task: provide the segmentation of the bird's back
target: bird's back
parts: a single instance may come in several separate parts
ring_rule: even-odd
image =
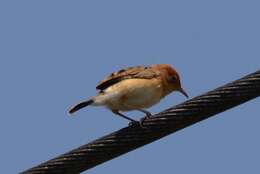
[[[99,82],[99,83],[96,87],[96,89],[103,90],[117,83],[127,79],[151,79],[159,76],[161,74],[155,69],[154,69],[150,66],[134,66],[136,67],[131,67],[119,70],[119,71],[111,73],[109,76]]]

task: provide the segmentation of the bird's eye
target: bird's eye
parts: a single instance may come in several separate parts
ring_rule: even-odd
[[[176,76],[172,76],[171,78],[171,82],[174,83],[178,82],[177,81],[177,77]]]

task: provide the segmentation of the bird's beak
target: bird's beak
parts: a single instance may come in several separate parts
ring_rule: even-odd
[[[189,98],[188,94],[181,88],[180,87],[179,92],[180,92],[185,96],[187,97],[185,98]]]

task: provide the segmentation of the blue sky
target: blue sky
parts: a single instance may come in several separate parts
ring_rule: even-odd
[[[77,113],[75,117],[69,117],[67,111],[70,106],[96,94],[95,87],[99,80],[108,74],[123,67],[137,65],[148,65],[156,63],[168,63],[175,67],[181,75],[183,86],[191,97],[215,88],[259,69],[260,65],[260,42],[259,1],[222,0],[216,1],[197,0],[167,1],[140,0],[124,1],[60,1],[34,1],[0,1],[0,71],[1,83],[0,98],[1,110],[0,133],[1,140],[0,157],[1,166],[0,173],[15,173],[20,172],[127,125],[126,121],[115,116],[104,108],[88,108]],[[260,158],[259,123],[259,98],[202,122],[189,127],[174,134],[94,168],[84,173],[126,173],[148,173],[153,174],[161,172],[168,173],[172,172],[181,174],[192,173],[260,173],[259,162]],[[155,113],[186,100],[180,93],[172,93],[159,104],[151,108],[151,112]],[[132,112],[128,114],[137,119],[141,116],[139,112]]]

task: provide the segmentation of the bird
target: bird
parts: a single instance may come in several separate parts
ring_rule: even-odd
[[[142,126],[143,121],[149,118],[152,114],[148,111],[146,109],[160,102],[161,98],[162,99],[174,91],[178,91],[188,98],[188,95],[182,87],[179,74],[171,65],[167,64],[156,64],[148,66],[137,66],[125,68],[111,74],[99,82],[96,87],[98,91],[97,95],[74,106],[69,110],[70,115],[71,114],[89,105],[94,106],[104,106],[117,115],[131,122],[128,123],[130,124],[138,123]],[[145,114],[145,117],[139,121],[137,121],[129,117],[121,112],[132,111],[134,110],[139,111]]]

